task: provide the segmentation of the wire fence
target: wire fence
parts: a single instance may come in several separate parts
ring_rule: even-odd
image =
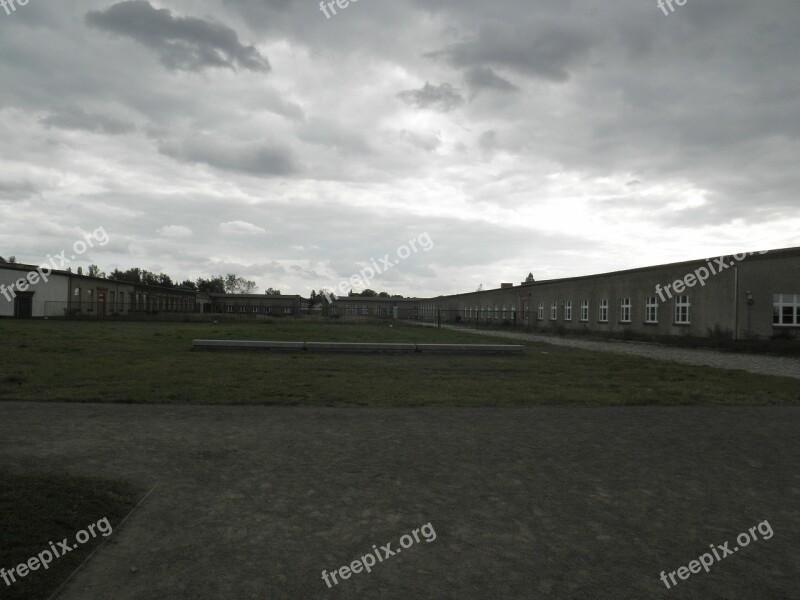
[[[177,302],[159,307],[146,307],[128,303],[107,303],[102,301],[84,302],[72,302],[50,301],[44,302],[44,316],[48,318],[80,318],[89,319],[142,317],[168,315],[178,316],[196,314],[201,313],[200,308],[193,300],[189,302]]]

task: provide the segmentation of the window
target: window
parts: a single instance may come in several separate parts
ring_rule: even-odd
[[[260,311],[260,307],[256,306],[253,306],[252,308],[252,312],[254,313],[258,313]]]
[[[347,315],[353,315],[357,314],[357,311],[355,307],[351,305],[348,304],[346,310]]]
[[[620,321],[624,323],[631,323],[631,298],[624,298],[620,300]]]
[[[498,319],[499,317],[499,306],[497,305],[495,305],[494,310],[494,319]]]
[[[226,308],[226,312],[231,313],[233,312],[233,306],[229,305],[227,305]]]
[[[572,319],[572,310],[571,301],[565,301],[564,306],[564,320],[567,321],[571,321]]]
[[[362,316],[368,316],[369,314],[369,307],[367,306],[362,306],[362,308],[361,312]]]
[[[690,324],[690,302],[688,294],[675,297],[675,324]]]
[[[657,297],[648,297],[646,300],[645,323],[658,323],[658,301]]]
[[[538,320],[542,321],[543,319],[544,321],[544,303],[540,301],[538,305]]]
[[[118,300],[119,302],[119,310],[122,311],[124,310],[124,306],[125,292],[119,292]]]
[[[608,323],[608,310],[609,302],[606,298],[600,301],[599,306],[598,318],[599,322]]]
[[[516,305],[512,304],[511,307],[511,320],[514,322],[516,322]]]
[[[290,307],[284,307],[284,314],[291,314],[292,312],[292,308]]]
[[[581,303],[581,311],[580,320],[583,322],[589,322],[589,301],[584,299]]]
[[[800,325],[800,294],[775,294],[773,297],[773,325]]]
[[[506,305],[503,305],[502,308],[502,319],[504,319],[505,320],[507,316],[507,309]]]
[[[557,301],[553,301],[551,305],[551,310],[550,319],[553,320],[557,320],[558,316],[558,305]]]
[[[242,313],[246,312],[247,307],[243,305],[239,307],[239,312],[243,312]]]

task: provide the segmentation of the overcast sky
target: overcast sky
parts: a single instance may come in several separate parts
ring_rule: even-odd
[[[666,16],[654,0],[358,0],[327,18],[316,0],[171,0],[157,1],[31,0],[8,15],[0,8],[0,254],[35,264],[70,247],[84,233],[103,227],[112,241],[80,257],[107,270],[137,266],[183,279],[233,272],[291,294],[332,286],[387,254],[396,261],[398,247],[427,233],[434,247],[411,255],[371,283],[371,288],[420,297],[521,282],[530,270],[537,280],[595,273],[735,252],[800,246],[798,199],[800,188],[800,5],[797,0],[691,0]]]

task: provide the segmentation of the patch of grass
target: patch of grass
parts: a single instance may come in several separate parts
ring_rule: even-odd
[[[0,470],[0,566],[7,571],[50,549],[50,541],[59,549],[59,542],[65,538],[78,547],[60,558],[54,558],[47,569],[40,567],[23,577],[14,572],[15,581],[9,586],[0,578],[0,587],[3,599],[47,599],[59,586],[105,538],[96,526],[96,536],[83,545],[76,542],[76,534],[106,518],[113,529],[135,505],[139,492],[126,482],[106,480],[98,478],[47,474],[17,474]]]
[[[0,365],[15,381],[0,385],[0,400],[155,403],[324,405],[343,406],[435,406],[606,405],[663,405],[708,404],[743,405],[800,404],[798,380],[702,367],[527,342],[526,356],[351,355],[202,352],[189,352],[191,339],[441,343],[489,343],[491,338],[476,339],[473,334],[452,330],[404,326],[316,323],[284,320],[272,323],[171,323],[56,321],[0,321]]]

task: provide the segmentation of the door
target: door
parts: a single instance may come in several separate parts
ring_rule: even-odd
[[[19,294],[15,299],[14,316],[18,319],[28,319],[32,318],[33,308],[32,306],[33,294]]]
[[[103,290],[98,290],[97,299],[97,314],[99,318],[103,318],[106,313],[106,299],[107,291]]]

